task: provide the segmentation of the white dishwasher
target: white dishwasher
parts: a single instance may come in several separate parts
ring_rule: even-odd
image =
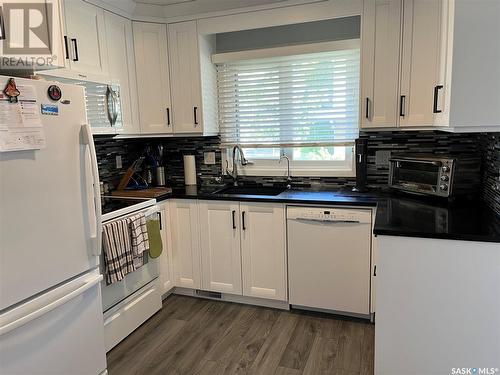
[[[288,206],[287,211],[289,286],[289,301],[293,307],[327,310],[341,314],[369,316],[371,244],[371,209],[361,209]]]

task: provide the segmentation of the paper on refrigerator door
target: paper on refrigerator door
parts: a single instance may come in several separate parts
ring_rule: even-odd
[[[39,149],[45,148],[45,135],[40,117],[39,106],[37,100],[35,87],[27,85],[18,85],[17,87],[20,92],[17,103],[10,103],[9,98],[0,92],[0,152]]]

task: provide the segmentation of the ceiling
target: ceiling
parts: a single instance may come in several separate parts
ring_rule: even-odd
[[[212,3],[225,4],[227,7],[227,9],[231,9],[235,7],[251,6],[260,5],[271,4],[281,2],[286,0],[245,0],[243,1],[225,0],[166,0],[133,0],[137,3],[143,4],[160,5],[170,5],[186,3],[193,3],[203,4]]]

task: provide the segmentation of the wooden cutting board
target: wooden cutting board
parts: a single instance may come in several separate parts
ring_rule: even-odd
[[[150,188],[138,190],[116,190],[111,192],[111,196],[129,197],[140,198],[158,198],[172,193],[172,189],[165,187],[153,187],[155,188]]]

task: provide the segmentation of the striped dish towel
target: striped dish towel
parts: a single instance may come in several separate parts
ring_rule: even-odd
[[[128,219],[123,219],[108,223],[103,225],[103,246],[106,271],[106,280],[108,284],[116,283],[124,278],[126,274],[135,271],[131,242]]]
[[[129,225],[131,240],[132,252],[135,258],[142,258],[143,252],[148,251],[149,249],[149,239],[147,229],[146,221],[146,217],[144,213],[141,213],[134,215],[127,218]]]

